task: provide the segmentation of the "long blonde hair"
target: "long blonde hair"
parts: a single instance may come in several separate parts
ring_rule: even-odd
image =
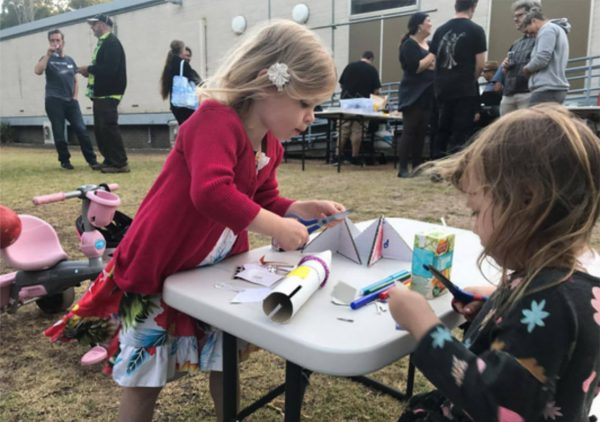
[[[479,133],[475,140],[461,152],[433,165],[433,169],[464,192],[470,179],[491,195],[494,207],[494,228],[480,258],[491,255],[506,270],[513,270],[522,275],[525,282],[510,295],[509,304],[525,293],[529,283],[545,266],[565,269],[567,273],[559,282],[566,281],[581,265],[577,259],[589,244],[593,228],[598,219],[600,211],[600,141],[583,121],[575,117],[562,106],[542,104],[534,107],[505,115]]]
[[[334,63],[330,53],[316,35],[305,27],[288,20],[275,20],[270,23],[259,25],[244,37],[242,41],[227,54],[224,61],[213,76],[208,78],[200,91],[201,98],[212,98],[232,107],[239,113],[243,113],[253,101],[264,97],[273,91],[274,86],[264,71],[276,63],[287,64],[290,81],[283,87],[283,91],[293,99],[314,99],[322,101],[331,96],[336,85],[336,72]]]

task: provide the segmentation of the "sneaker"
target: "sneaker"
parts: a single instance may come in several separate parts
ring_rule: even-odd
[[[364,166],[365,164],[364,160],[360,157],[353,157],[349,160],[352,165],[359,166]]]
[[[89,164],[90,168],[95,171],[98,171],[102,169],[102,165],[100,163],[97,162]]]
[[[437,173],[432,173],[430,177],[431,182],[438,183],[442,182],[444,180],[442,176],[441,175]]]
[[[69,162],[65,162],[61,163],[61,168],[68,170],[74,170],[74,169],[73,165]]]
[[[411,177],[410,173],[409,173],[408,169],[400,169],[399,174],[398,172],[398,177],[403,178],[407,178]]]
[[[130,167],[126,164],[124,165],[119,167],[115,166],[107,166],[109,165],[102,166],[101,171],[103,173],[129,173],[130,171]]]

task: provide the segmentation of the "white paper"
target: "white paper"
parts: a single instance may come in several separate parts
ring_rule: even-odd
[[[267,288],[251,288],[247,289],[242,289],[229,303],[245,303],[258,302],[262,301],[271,293],[271,289]]]
[[[244,269],[236,274],[235,277],[243,279],[247,281],[267,287],[271,286],[276,282],[282,279],[284,276],[280,274],[270,271],[262,265],[250,263],[248,264],[244,264]]]
[[[343,224],[339,224],[323,231],[305,246],[303,252],[316,252],[326,250],[331,250],[347,258],[360,265],[372,265],[382,258],[394,259],[408,261],[412,260],[412,250],[410,246],[385,218],[382,216],[361,231],[346,217]]]

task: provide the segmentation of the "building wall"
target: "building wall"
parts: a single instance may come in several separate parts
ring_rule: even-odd
[[[226,0],[228,7],[215,7],[215,2],[208,0],[184,0],[181,6],[167,3],[112,16],[115,23],[114,31],[124,46],[127,59],[128,87],[119,108],[122,114],[132,113],[169,112],[168,102],[162,100],[159,94],[159,80],[171,39],[183,39],[193,51],[192,65],[204,78],[218,67],[219,61],[239,37],[231,29],[231,19],[239,14],[246,17],[249,28],[269,18],[269,9],[264,1],[259,8],[256,3],[242,0]],[[0,61],[0,116],[45,116],[43,104],[45,77],[33,74],[33,66],[45,52],[47,45],[47,27],[38,32],[0,41],[0,53],[4,59]],[[59,27],[65,35],[65,53],[73,57],[79,65],[88,64],[96,41],[87,23],[84,21]],[[347,62],[347,27],[333,31],[328,28],[314,30],[328,46],[337,45],[336,58],[341,66]],[[330,25],[332,8],[329,2],[314,0],[305,2],[310,9],[309,27],[322,27]],[[295,1],[281,0],[273,3],[270,12],[271,18],[290,18]],[[86,79],[78,75],[80,88],[78,97],[84,114],[91,114],[91,102],[85,95]],[[346,9],[337,7],[336,12],[337,19],[343,19]]]
[[[90,7],[88,17],[102,6],[115,22],[115,31],[126,51],[128,71],[128,87],[120,107],[121,121],[127,121],[128,116],[144,116],[148,113],[163,113],[165,119],[170,118],[168,103],[159,96],[159,80],[170,41],[174,39],[183,39],[193,50],[192,66],[204,77],[215,71],[220,60],[239,37],[230,29],[233,16],[244,15],[249,28],[270,18],[291,18],[292,8],[300,1],[292,0],[220,0],[184,0],[182,5],[156,2],[149,6],[120,13],[116,5],[126,4],[126,0],[118,0],[107,5]],[[307,26],[314,29],[333,52],[339,74],[349,61],[358,59],[363,50],[370,49],[376,53],[376,63],[384,83],[399,81],[402,75],[398,61],[398,43],[406,28],[408,16],[404,16],[359,23],[350,15],[350,0],[302,0],[310,8],[310,16]],[[45,78],[32,73],[34,65],[47,49],[46,33],[50,27],[43,22],[55,22],[57,17],[35,22],[40,29],[12,37],[4,37],[0,30],[0,117],[5,119],[23,117],[46,119],[43,102]],[[559,0],[543,0],[543,5],[556,14],[563,16],[573,15],[572,20],[577,23],[574,33],[577,37],[573,50],[579,55],[600,55],[600,25],[585,24],[589,10],[589,22],[600,21],[600,0],[574,0],[570,3]],[[485,28],[490,44],[490,58],[499,59],[500,52],[518,36],[512,25],[509,12],[511,0],[480,0],[473,20]],[[87,9],[60,16],[64,23],[57,26],[65,33],[65,50],[79,65],[88,64],[96,41],[84,17],[73,23],[68,18]],[[435,29],[454,15],[454,2],[450,0],[419,0],[415,9],[430,12]],[[86,79],[79,76],[79,99],[83,113],[88,121],[91,114],[91,102],[85,96]],[[135,135],[134,145],[143,145],[142,135]],[[166,142],[164,129],[159,136],[161,145]],[[166,125],[164,120],[155,124]],[[31,138],[28,131],[24,138]],[[570,6],[575,1],[578,7]]]

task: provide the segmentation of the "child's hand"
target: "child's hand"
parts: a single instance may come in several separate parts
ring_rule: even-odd
[[[278,247],[286,251],[294,250],[298,249],[307,243],[309,239],[309,235],[306,227],[295,219],[293,218],[282,218],[277,231],[273,237]]]
[[[464,303],[457,300],[453,298],[452,303],[453,309],[458,313],[464,316],[469,321],[473,319],[478,313],[483,305],[484,302],[480,301],[473,301],[468,303]],[[494,292],[495,288],[494,286],[486,285],[482,285],[480,286],[472,286],[464,288],[464,290],[470,293],[476,294],[488,297]]]
[[[343,205],[333,201],[323,200],[308,200],[306,201],[296,201],[288,208],[287,214],[293,214],[305,219],[309,219],[325,217],[340,212],[347,210]],[[336,220],[326,226],[331,227],[339,223],[342,220]]]
[[[398,285],[389,291],[388,303],[391,314],[395,321],[404,329],[410,332],[413,337],[418,341],[434,326],[441,322],[433,312],[426,299],[420,294],[412,291],[403,285]]]

